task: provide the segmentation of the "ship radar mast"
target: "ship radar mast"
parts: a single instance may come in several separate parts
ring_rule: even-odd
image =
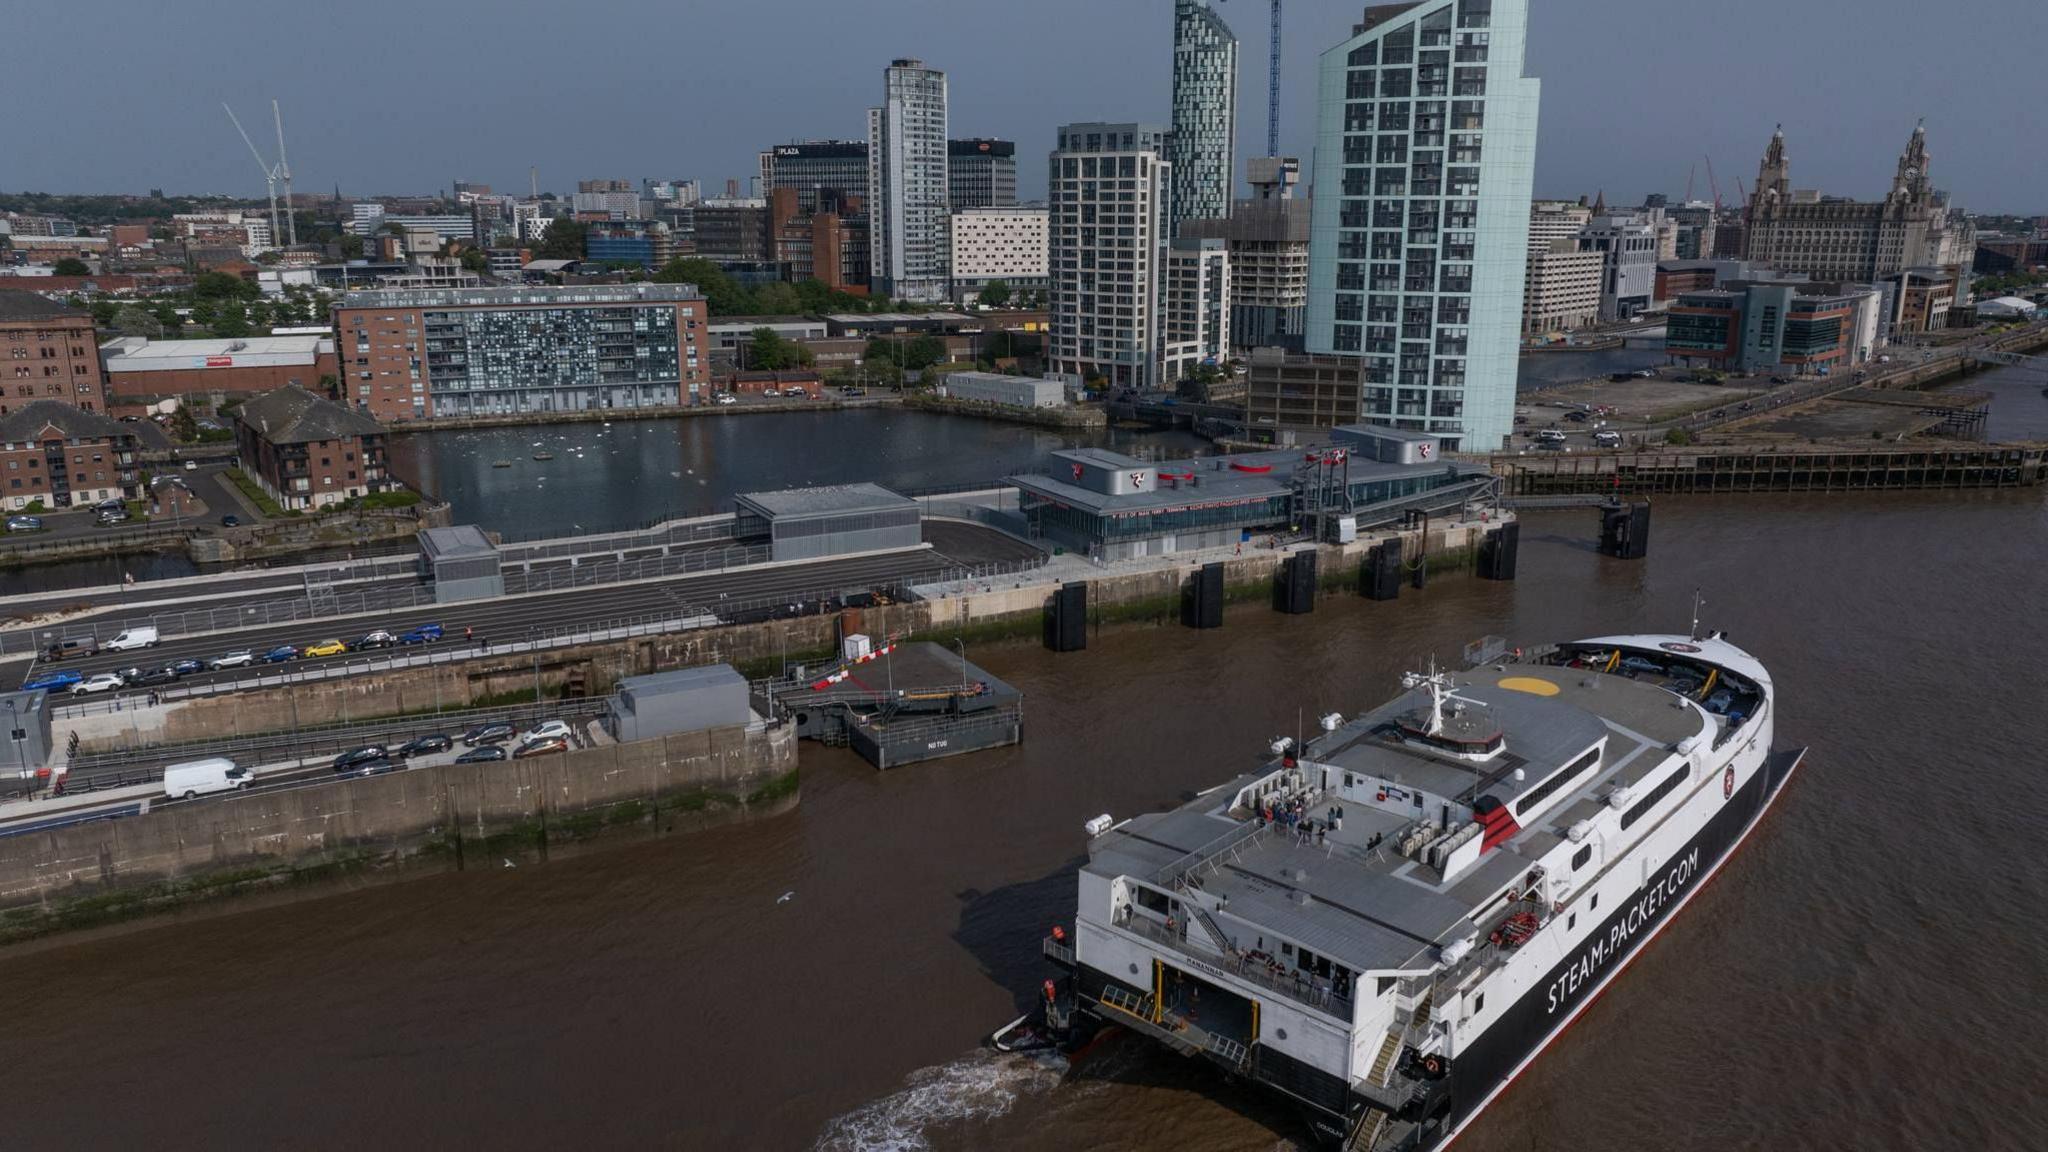
[[[1449,674],[1438,669],[1432,656],[1428,673],[1404,673],[1401,679],[1403,687],[1409,689],[1427,688],[1430,694],[1430,715],[1423,734],[1429,737],[1440,737],[1445,729],[1446,702],[1453,702],[1451,713],[1454,717],[1462,713],[1462,705],[1486,706],[1485,702],[1457,694],[1455,682]]]

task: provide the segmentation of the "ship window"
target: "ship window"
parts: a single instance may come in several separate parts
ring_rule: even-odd
[[[1484,994],[1481,993],[1475,996],[1474,1001],[1473,1014],[1477,1015],[1483,1012],[1484,1000]]]
[[[1515,802],[1515,813],[1518,817],[1527,815],[1565,785],[1580,776],[1599,763],[1601,749],[1597,746],[1584,754],[1572,763],[1529,791]]]
[[[1599,896],[1597,893],[1592,896],[1589,907],[1593,910],[1597,910],[1598,904]]]
[[[1592,853],[1592,845],[1583,845],[1573,854],[1571,865],[1574,871],[1580,869],[1590,860]]]
[[[1294,947],[1291,943],[1283,942],[1281,945],[1281,954],[1284,956],[1290,956],[1294,955]]]
[[[1386,995],[1396,984],[1396,979],[1389,977],[1381,977],[1377,979],[1377,995],[1382,996]]]
[[[1168,899],[1164,894],[1152,889],[1143,887],[1137,887],[1134,892],[1134,898],[1138,905],[1149,910],[1162,915],[1166,914],[1168,910]]]
[[[1690,765],[1685,765],[1669,776],[1625,812],[1620,821],[1621,828],[1625,830],[1645,816],[1663,799],[1687,779],[1690,773]]]
[[[1576,914],[1572,914],[1568,915],[1567,926],[1567,931],[1570,931],[1575,928]]]

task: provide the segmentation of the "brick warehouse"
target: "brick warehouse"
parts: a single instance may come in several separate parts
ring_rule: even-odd
[[[322,377],[338,377],[340,371],[332,336],[296,335],[234,339],[151,341],[142,337],[120,337],[99,346],[111,404],[141,406],[174,396],[190,400],[218,396],[224,399],[245,398],[294,384],[311,391],[323,392]]]
[[[105,413],[106,391],[91,312],[28,293],[0,293],[0,416],[42,399],[71,405],[87,412]]]

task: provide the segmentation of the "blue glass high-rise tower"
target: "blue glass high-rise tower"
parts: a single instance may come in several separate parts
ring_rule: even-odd
[[[1306,329],[1307,350],[1362,357],[1361,420],[1441,434],[1448,448],[1482,452],[1500,448],[1511,433],[1539,101],[1539,81],[1523,76],[1528,0],[1427,0],[1369,7],[1352,36],[1321,55]]]

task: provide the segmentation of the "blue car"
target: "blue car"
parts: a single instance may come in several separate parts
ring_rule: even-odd
[[[410,645],[437,641],[443,637],[443,628],[438,622],[419,626],[401,634],[398,638],[398,642],[403,645]]]
[[[183,658],[168,665],[175,675],[181,677],[207,670],[204,661],[191,658]]]
[[[273,649],[265,653],[261,660],[265,663],[276,663],[294,660],[299,656],[298,648],[289,645],[285,645]]]
[[[22,685],[22,690],[27,691],[41,690],[62,691],[81,682],[83,678],[80,672],[69,670],[42,673],[30,679]]]

